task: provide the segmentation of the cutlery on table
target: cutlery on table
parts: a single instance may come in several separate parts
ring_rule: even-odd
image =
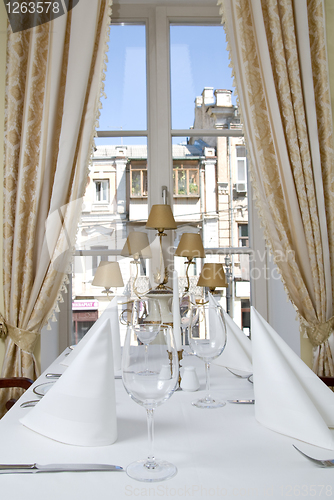
[[[239,372],[239,373],[229,368],[225,367],[227,371],[228,371],[235,376],[239,378],[246,379],[247,377],[247,379],[253,374],[245,373]]]
[[[254,404],[255,402],[255,400],[253,399],[237,399],[233,400],[228,400],[229,403],[238,404]]]
[[[22,408],[26,408],[35,406],[40,400],[40,399],[36,400],[32,400],[26,401],[20,404],[21,409]]]
[[[293,446],[294,448],[305,457],[312,462],[323,468],[330,467],[334,467],[334,460],[320,460],[309,456],[303,452],[294,445]]]
[[[48,373],[44,376],[49,379],[55,378],[56,379],[60,378],[62,374],[52,373]],[[120,379],[123,377],[120,375],[115,375],[114,378],[116,379]]]
[[[15,473],[30,473],[53,472],[78,472],[101,471],[123,471],[122,467],[113,465],[105,464],[56,464],[40,465],[36,463],[31,464],[0,464],[0,474]]]

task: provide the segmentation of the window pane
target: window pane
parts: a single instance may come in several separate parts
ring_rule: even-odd
[[[140,171],[132,171],[132,178],[131,191],[133,196],[140,196],[141,194],[141,178]]]
[[[190,195],[194,195],[199,194],[198,177],[198,172],[196,171],[190,170],[189,173],[189,193]]]
[[[174,187],[173,208],[175,219],[178,224],[174,246],[176,247],[183,233],[201,233],[204,247],[213,251],[212,255],[207,253],[206,262],[218,262],[224,265],[228,286],[218,291],[221,295],[220,302],[238,325],[245,328],[246,320],[241,310],[241,300],[250,296],[249,278],[250,279],[248,254],[235,251],[224,255],[222,247],[233,248],[248,245],[248,237],[239,235],[238,224],[248,224],[247,171],[246,150],[243,138],[243,129],[234,94],[233,82],[223,26],[209,26],[179,25],[173,24],[170,29],[171,93],[171,108],[172,129],[186,129],[203,130],[198,136],[178,137],[172,134],[172,144],[174,171]],[[179,274],[180,286],[187,286],[183,259],[176,257],[173,262]],[[216,131],[230,128],[234,133],[240,129],[240,137],[231,137],[208,135],[205,130]],[[198,294],[203,293],[197,285],[198,277],[189,275],[191,293]],[[196,259],[197,270],[199,275],[203,261]]]
[[[105,179],[107,180],[94,180],[95,186],[95,201],[98,202],[109,202],[109,180]]]
[[[223,26],[192,26],[172,25],[170,29],[171,88],[172,108],[172,129],[183,129],[190,128],[194,122],[194,99],[201,95],[204,88],[209,85],[217,89],[233,89],[233,84],[229,62],[225,34]],[[213,96],[209,93],[205,98],[213,102]]]
[[[105,85],[105,92],[108,99],[102,99],[103,110],[99,120],[99,130],[146,130],[147,126],[146,97],[146,38],[144,25],[119,25],[111,24],[110,29],[110,36],[107,67]]]
[[[242,237],[248,237],[248,225],[244,224],[240,224],[242,225],[239,225],[239,230],[241,238]]]
[[[137,272],[135,264],[131,264],[133,258],[120,255],[130,231],[145,231],[145,226],[148,216],[147,185],[147,144],[136,144],[136,137],[128,137],[130,145],[124,144],[122,137],[117,137],[114,145],[105,144],[97,146],[92,159],[76,241],[76,250],[84,252],[75,257],[73,263],[72,287],[73,301],[73,328],[70,343],[75,344],[103,312],[113,296],[132,293],[134,280]],[[99,263],[106,260],[119,262],[125,287],[111,288],[111,296],[107,296],[102,286],[96,286],[92,284]],[[148,259],[141,258],[136,287],[141,292],[148,291]],[[124,325],[120,325],[122,342],[126,332]]]
[[[237,174],[237,178],[239,182],[245,181],[246,179],[246,165],[245,160],[237,160],[238,169]]]
[[[236,149],[237,158],[238,157],[246,157],[246,147],[244,146],[238,146]]]
[[[143,196],[147,196],[148,194],[148,185],[147,170],[142,170],[142,190]]]
[[[180,170],[182,171],[178,171],[178,194],[181,195],[185,195],[186,193],[186,175],[184,170]]]

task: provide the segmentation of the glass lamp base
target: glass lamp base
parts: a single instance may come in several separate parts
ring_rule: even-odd
[[[140,460],[132,463],[126,468],[126,472],[128,476],[134,479],[139,481],[150,482],[156,482],[166,480],[171,478],[176,475],[178,469],[174,465],[166,461],[160,460],[155,460],[154,466],[147,467],[147,460]]]
[[[214,409],[223,407],[227,404],[226,403],[225,401],[218,400],[211,397],[205,397],[196,401],[192,402],[192,405],[198,407],[196,408],[209,409]]]

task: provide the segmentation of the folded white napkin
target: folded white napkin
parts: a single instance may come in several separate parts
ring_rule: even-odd
[[[73,350],[61,363],[62,365],[69,366],[77,355],[79,354],[81,350],[95,333],[101,328],[105,328],[106,320],[109,319],[110,333],[112,339],[114,367],[115,372],[121,370],[121,356],[120,333],[119,323],[118,304],[118,299],[116,295],[97,321],[92,326]]]
[[[262,424],[272,430],[316,446],[334,450],[334,437],[328,427],[334,427],[334,394],[304,362],[295,353],[252,306],[251,314],[252,349],[253,357],[253,375],[255,399],[255,417]]]
[[[63,374],[43,397],[40,402],[27,413],[20,421],[23,425],[40,434],[63,443],[81,446],[103,446],[112,444],[117,438],[116,407],[112,340],[110,334],[109,318],[94,335],[90,336],[89,340]]]
[[[244,372],[249,374],[253,374],[252,361],[251,341],[237,325],[227,313],[223,310],[227,331],[227,341],[226,346],[222,354],[212,362],[212,363],[234,370]],[[219,305],[216,299],[209,293],[209,303]]]

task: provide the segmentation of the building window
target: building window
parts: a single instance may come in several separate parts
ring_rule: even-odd
[[[192,166],[187,166],[183,164],[178,165],[174,165],[173,173],[174,189],[174,196],[194,196],[198,197],[200,193],[199,190],[199,168]]]
[[[247,193],[247,167],[246,150],[246,146],[236,146],[237,167],[236,178],[236,191],[240,193]]]
[[[94,180],[95,190],[95,202],[98,203],[100,202],[109,203],[109,193],[110,189],[109,188],[109,179],[104,179],[102,180]]]
[[[241,327],[244,332],[248,335],[249,335],[250,331],[250,300],[248,299],[241,299]]]
[[[147,165],[131,163],[130,168],[130,179],[131,193],[131,197],[148,197],[148,188],[147,169]]]
[[[248,226],[248,224],[238,224],[239,245],[239,247],[248,247],[249,245]]]

